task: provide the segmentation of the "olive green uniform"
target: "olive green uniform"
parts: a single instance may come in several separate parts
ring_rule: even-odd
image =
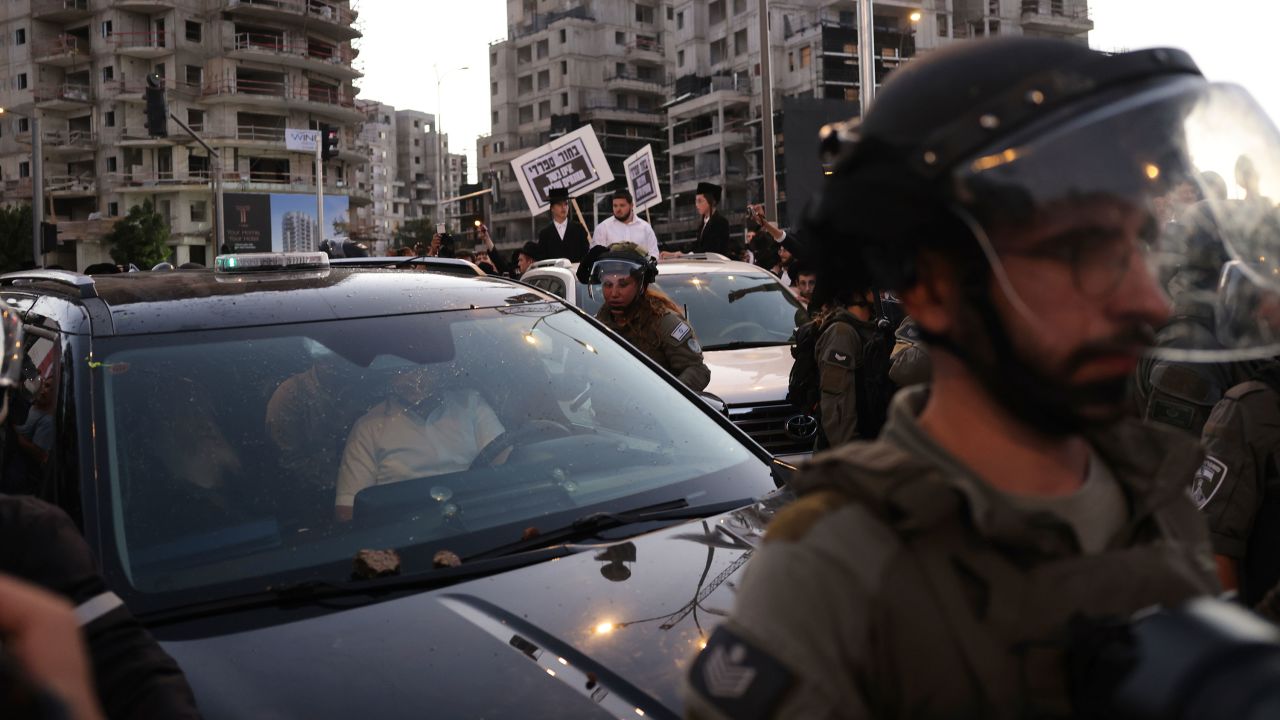
[[[913,319],[907,316],[895,332],[895,345],[891,353],[890,380],[899,388],[929,383],[932,375],[931,361],[927,350],[919,336],[917,327]]]
[[[1122,617],[1153,604],[1170,604],[1218,590],[1207,530],[1185,492],[1185,480],[1202,459],[1197,447],[1169,432],[1130,421],[1090,439],[1096,457],[1086,487],[1100,477],[1097,496],[1067,512],[1051,502],[1018,500],[992,489],[934,443],[916,424],[928,390],[918,387],[897,393],[889,419],[877,442],[854,443],[818,456],[793,482],[801,498],[778,515],[745,572],[731,618],[716,630],[688,674],[687,715],[698,718],[986,718],[1067,717],[1071,712],[1065,669],[1065,629],[1073,615]]]
[[[668,311],[659,321],[654,332],[643,334],[630,325],[624,327],[616,324],[606,304],[595,317],[673,375],[695,392],[703,391],[710,382],[710,371],[704,361],[701,348],[692,327],[678,314]]]
[[[1270,588],[1280,582],[1280,496],[1280,393],[1262,381],[1249,381],[1233,387],[1215,407],[1204,428],[1203,441],[1207,456],[1191,485],[1192,498],[1207,516],[1215,553],[1235,559],[1237,563],[1240,599],[1250,606],[1256,605]]]
[[[818,366],[821,393],[819,401],[820,421],[826,443],[821,449],[842,445],[858,438],[857,428],[858,418],[857,407],[856,374],[862,365],[866,343],[863,333],[874,332],[874,326],[841,309],[826,319],[815,348]]]

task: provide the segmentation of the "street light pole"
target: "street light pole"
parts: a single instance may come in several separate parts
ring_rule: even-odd
[[[444,212],[442,203],[444,179],[444,169],[442,119],[443,110],[441,89],[443,80],[452,72],[470,70],[469,65],[456,68],[441,75],[437,66],[433,66],[437,82],[437,111],[435,119],[436,143],[436,199],[437,225],[443,220]]]
[[[38,111],[34,109],[29,117],[32,136],[32,166],[31,173],[33,189],[32,214],[33,250],[33,262],[38,267],[44,267],[44,256],[42,252],[42,227],[44,220],[43,163],[42,133],[39,121]]]
[[[763,166],[763,200],[766,216],[778,222],[776,181],[776,159],[771,60],[770,27],[768,8],[768,0],[759,0],[759,28],[760,62],[762,94],[762,125],[761,123]]]
[[[860,92],[860,116],[864,118],[875,93],[874,42],[873,0],[858,0],[858,33]]]

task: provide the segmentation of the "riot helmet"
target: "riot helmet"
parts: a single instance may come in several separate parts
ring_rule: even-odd
[[[657,260],[633,243],[620,243],[610,246],[608,251],[595,258],[590,270],[589,285],[601,285],[607,277],[629,276],[636,280],[643,288],[653,283],[658,274]]]

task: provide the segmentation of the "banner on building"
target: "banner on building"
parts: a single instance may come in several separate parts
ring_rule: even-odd
[[[320,132],[317,130],[309,130],[288,128],[285,135],[286,141],[286,149],[291,151],[315,153],[320,142]]]
[[[662,197],[651,145],[646,146],[628,158],[624,162],[624,169],[629,189],[634,201],[634,208],[637,213],[661,203]]]
[[[227,252],[236,253],[267,252],[311,252],[319,250],[322,239],[335,241],[348,239],[344,229],[349,223],[349,198],[345,196],[325,196],[325,218],[324,239],[318,236],[316,228],[316,196],[309,194],[264,194],[228,193],[224,196],[224,217]]]
[[[554,188],[566,188],[571,196],[580,195],[613,182],[614,178],[592,126],[586,125],[515,159],[512,165],[531,214],[536,215],[546,211],[549,206],[548,192]]]

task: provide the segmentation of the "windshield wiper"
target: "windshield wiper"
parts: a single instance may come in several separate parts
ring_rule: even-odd
[[[481,560],[511,556],[535,550],[539,550],[583,539],[595,537],[602,531],[634,524],[660,521],[702,518],[738,509],[755,501],[749,498],[690,507],[686,499],[682,498],[618,513],[606,512],[591,513],[580,517],[563,527],[540,533],[534,537],[494,548],[465,558],[462,566]]]
[[[729,350],[791,345],[791,342],[784,340],[774,340],[772,341],[736,341],[720,344],[703,346],[703,351]]]

